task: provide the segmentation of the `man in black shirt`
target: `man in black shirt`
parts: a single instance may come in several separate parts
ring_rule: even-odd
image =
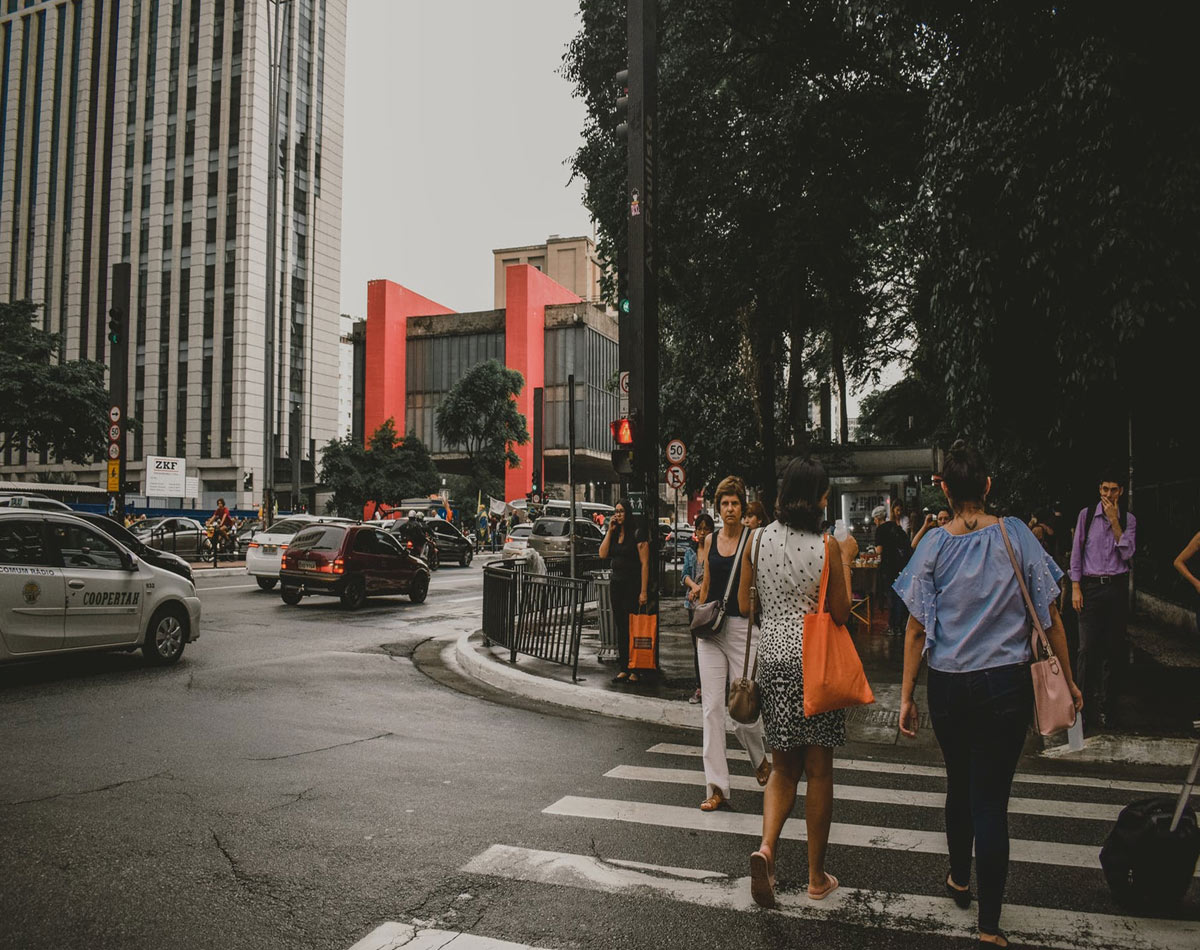
[[[897,501],[891,507],[891,520],[885,520],[887,509],[882,506],[877,507],[873,513],[876,525],[875,542],[881,556],[880,569],[880,581],[889,603],[889,635],[903,636],[907,622],[908,612],[903,600],[891,590],[893,583],[905,566],[911,553],[911,543],[908,535],[900,523],[903,516],[903,505]]]

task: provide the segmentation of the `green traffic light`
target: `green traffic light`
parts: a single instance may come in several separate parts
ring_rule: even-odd
[[[120,342],[119,335],[115,333],[110,333],[108,338],[110,343],[117,344]]]
[[[627,314],[630,313],[630,301],[627,297],[620,300],[620,311]]]

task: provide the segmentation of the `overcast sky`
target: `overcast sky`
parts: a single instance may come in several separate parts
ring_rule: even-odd
[[[366,317],[366,281],[377,278],[392,279],[457,311],[486,310],[493,306],[492,248],[540,243],[550,235],[592,234],[579,182],[571,183],[566,161],[579,144],[585,110],[559,73],[565,48],[579,27],[575,0],[350,0],[348,17],[342,258],[342,312]]]

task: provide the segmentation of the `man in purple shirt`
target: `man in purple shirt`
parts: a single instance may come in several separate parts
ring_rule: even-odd
[[[1135,550],[1136,519],[1129,513],[1122,513],[1119,503],[1124,488],[1115,473],[1105,473],[1099,484],[1100,503],[1078,513],[1068,574],[1073,583],[1072,604],[1078,616],[1079,644],[1076,680],[1085,697],[1085,710],[1090,708],[1098,714],[1098,725],[1107,727],[1113,674],[1123,668],[1126,658],[1126,621],[1128,601],[1128,574]]]

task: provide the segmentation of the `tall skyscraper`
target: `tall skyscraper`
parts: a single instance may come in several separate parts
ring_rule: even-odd
[[[184,456],[203,493],[231,493],[243,503],[247,472],[257,499],[266,481],[265,408],[270,403],[277,490],[286,495],[294,480],[292,462],[299,458],[304,486],[312,483],[315,450],[337,432],[342,141],[347,0],[0,0],[0,295],[41,303],[43,326],[63,334],[67,357],[107,360],[108,275],[114,262],[130,262],[132,275],[129,339],[129,414],[140,423],[129,440],[129,478],[138,483],[146,455]],[[14,452],[0,460],[0,478],[53,466],[53,460]],[[274,361],[268,361],[268,311],[272,307]]]

